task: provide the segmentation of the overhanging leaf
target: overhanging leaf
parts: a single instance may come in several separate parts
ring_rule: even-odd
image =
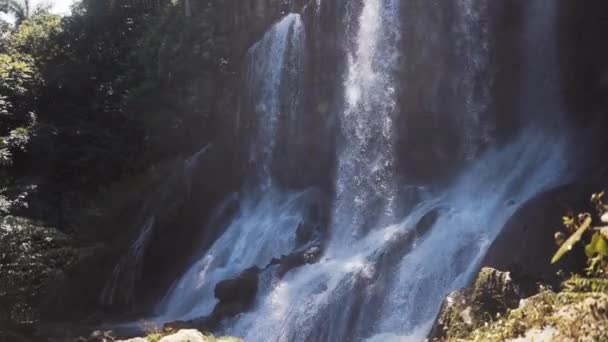
[[[577,242],[581,239],[583,235],[589,228],[592,222],[591,217],[586,217],[584,221],[576,232],[566,240],[566,241],[558,250],[551,260],[551,264],[554,264],[560,260],[566,253],[570,251]]]

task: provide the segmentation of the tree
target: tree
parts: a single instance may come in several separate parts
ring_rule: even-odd
[[[0,12],[8,13],[15,17],[16,25],[18,26],[27,19],[35,16],[42,13],[48,12],[51,8],[51,4],[46,2],[40,3],[35,6],[32,6],[32,0],[0,0]]]

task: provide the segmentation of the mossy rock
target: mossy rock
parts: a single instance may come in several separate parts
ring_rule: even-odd
[[[514,284],[508,272],[503,272],[490,268],[483,268],[470,288],[463,289],[452,293],[445,300],[431,332],[430,339],[441,339],[446,337],[457,338],[462,338],[467,336],[474,330],[505,313],[511,308],[517,307],[520,297],[518,286]]]
[[[543,289],[537,294],[521,301],[519,306],[496,318],[478,322],[478,327],[474,329],[463,329],[460,321],[451,321],[444,335],[435,340],[441,341],[528,341],[532,340],[539,341],[608,341],[608,295],[607,291],[585,292],[586,287],[578,287],[571,284],[587,284],[601,281],[590,279],[583,283],[578,275],[571,279],[566,281],[562,291],[557,293],[547,289]],[[471,315],[478,316],[474,309]]]
[[[217,338],[210,334],[206,334],[194,329],[182,329],[178,331],[168,332],[154,332],[145,337],[138,337],[127,340],[116,341],[118,342],[242,342],[241,339],[234,337],[221,337]]]

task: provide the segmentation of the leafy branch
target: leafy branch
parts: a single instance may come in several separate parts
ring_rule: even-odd
[[[555,233],[555,238],[557,243],[560,247],[553,257],[550,263],[555,264],[566,254],[573,249],[575,245],[582,241],[588,242],[584,247],[587,258],[587,266],[586,271],[589,276],[600,276],[605,277],[608,271],[608,226],[593,226],[593,216],[589,213],[582,213],[578,215],[571,215],[563,217],[563,224],[566,230],[570,235],[567,239],[565,234],[561,232]],[[600,193],[592,195],[591,202],[595,208],[600,222],[605,225],[608,224],[608,205],[604,203],[605,192]]]

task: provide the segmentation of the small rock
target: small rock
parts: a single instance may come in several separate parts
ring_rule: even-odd
[[[199,331],[192,329],[187,330],[179,330],[177,333],[163,337],[159,342],[212,342],[215,340],[213,337],[209,337],[204,335]]]
[[[460,317],[465,324],[471,326],[473,325],[473,321],[471,313],[472,309],[471,305],[470,307],[469,305],[465,310],[460,313]]]

